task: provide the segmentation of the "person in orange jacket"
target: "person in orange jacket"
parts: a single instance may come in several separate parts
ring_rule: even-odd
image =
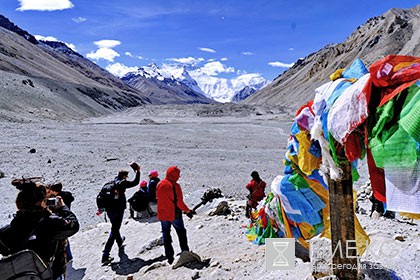
[[[195,214],[195,211],[189,209],[189,207],[184,203],[183,198],[182,190],[180,186],[177,182],[180,177],[180,169],[176,166],[170,166],[167,170],[165,179],[164,179],[158,183],[156,192],[157,200],[157,217],[161,224],[165,255],[167,257],[169,264],[172,264],[174,260],[174,251],[170,232],[172,226],[174,227],[178,236],[181,251],[189,251],[187,236],[187,234],[182,217],[182,211],[190,218]]]
[[[264,190],[265,192],[266,183],[260,177],[258,172],[254,170],[251,174],[252,180],[246,185],[246,189],[249,191],[249,195],[247,195],[248,200],[247,202],[246,209],[246,213],[245,213],[247,218],[250,218],[250,214],[252,210],[252,209],[256,209],[258,202],[262,200],[265,196]]]

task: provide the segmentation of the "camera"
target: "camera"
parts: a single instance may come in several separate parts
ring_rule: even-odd
[[[57,199],[55,198],[50,198],[46,199],[46,205],[49,207],[55,207],[57,204]]]
[[[139,167],[137,163],[136,162],[132,162],[128,164],[131,166],[134,171],[137,171]]]

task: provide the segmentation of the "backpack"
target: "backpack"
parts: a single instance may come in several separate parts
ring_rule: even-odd
[[[53,280],[53,275],[51,270],[36,253],[31,250],[23,250],[18,252],[1,259],[0,258],[0,263],[1,279],[10,280]]]
[[[138,191],[133,194],[133,195],[128,201],[130,204],[132,209],[139,212],[139,211],[143,211],[147,209],[148,209],[149,201],[150,201],[149,194],[145,192],[141,191]]]
[[[118,195],[116,195],[116,183],[113,179],[113,181],[107,182],[102,188],[98,194],[96,198],[96,202],[98,209],[104,209],[106,210],[110,208],[114,205],[114,202],[118,200]]]

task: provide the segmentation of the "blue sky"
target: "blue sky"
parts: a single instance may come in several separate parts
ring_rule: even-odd
[[[213,68],[213,75],[232,77],[245,73],[258,73],[267,79],[272,80],[284,71],[296,60],[304,57],[328,44],[342,42],[360,25],[364,24],[369,18],[380,15],[392,8],[411,8],[418,4],[418,0],[382,1],[331,1],[241,0],[101,0],[1,0],[0,13],[22,28],[34,35],[49,36],[72,45],[79,53],[89,58],[104,68],[125,70],[129,67],[146,65],[153,62],[159,65],[176,61],[197,63],[201,67],[210,61]]]

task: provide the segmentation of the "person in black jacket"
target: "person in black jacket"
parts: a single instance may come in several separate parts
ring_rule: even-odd
[[[158,212],[157,211],[157,207],[156,190],[157,186],[160,181],[159,175],[157,170],[151,170],[149,173],[149,178],[148,191],[150,199],[149,206],[153,212],[154,213]]]
[[[71,192],[67,191],[63,191],[63,186],[61,182],[57,182],[59,183],[55,183],[50,186],[50,191],[54,197],[59,196],[63,199],[65,205],[68,206],[69,209],[71,209],[71,204],[74,200],[74,198]]]
[[[64,204],[70,209],[71,209],[71,204],[74,200],[74,198],[71,192],[67,191],[63,191],[63,186],[61,182],[57,182],[49,186],[49,192],[52,197],[56,197],[60,196],[63,200]],[[72,260],[73,256],[71,250],[69,240],[65,240],[65,249],[66,263]],[[59,264],[62,266],[65,264]]]
[[[150,202],[157,203],[156,194],[156,190],[157,186],[160,181],[159,177],[158,172],[157,170],[151,170],[149,173],[149,179],[148,190],[150,197]]]
[[[139,184],[140,178],[140,167],[137,163],[133,162],[129,164],[136,173],[136,178],[132,181],[127,180],[128,175],[128,171],[122,170],[118,172],[118,176],[114,179],[115,185],[115,197],[116,199],[111,206],[106,209],[108,217],[111,223],[111,230],[107,241],[104,248],[102,256],[102,264],[109,264],[114,259],[110,256],[110,252],[115,241],[120,249],[123,247],[123,243],[125,238],[121,236],[120,231],[121,225],[123,220],[124,212],[126,208],[126,197],[125,192],[127,188],[133,187]]]
[[[0,229],[0,254],[5,255],[12,254],[25,249],[30,249],[37,253],[40,258],[52,268],[54,279],[62,277],[64,272],[61,267],[53,267],[53,261],[58,263],[64,261],[59,258],[64,255],[57,252],[64,252],[63,240],[75,234],[79,229],[79,223],[76,217],[64,203],[61,197],[57,197],[54,213],[51,212],[46,203],[46,190],[44,185],[39,185],[34,182],[22,180],[15,180],[11,183],[16,186],[20,191],[17,196],[16,200],[17,212],[10,224],[5,226]]]

